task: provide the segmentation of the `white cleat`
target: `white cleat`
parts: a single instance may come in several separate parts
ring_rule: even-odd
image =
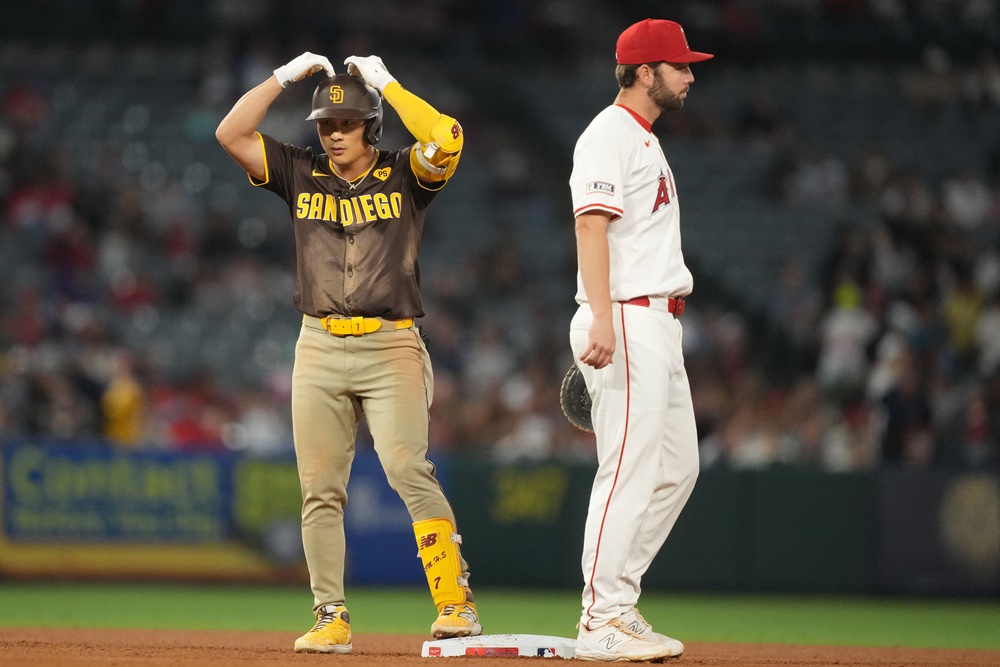
[[[618,620],[622,622],[626,628],[638,635],[643,639],[668,646],[671,650],[669,657],[679,657],[684,651],[684,645],[680,641],[654,631],[651,626],[642,616],[635,607],[621,616]]]
[[[670,646],[644,639],[629,629],[618,618],[590,631],[580,625],[574,658],[580,660],[604,662],[659,662],[672,655],[672,650]]]

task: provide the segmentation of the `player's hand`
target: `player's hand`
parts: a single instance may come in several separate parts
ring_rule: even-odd
[[[348,73],[355,76],[361,76],[367,84],[374,87],[381,95],[386,85],[396,80],[388,71],[380,58],[376,56],[359,57],[354,55],[345,59],[344,64],[348,66]]]
[[[299,81],[323,69],[329,78],[334,76],[335,72],[331,62],[324,56],[317,55],[310,52],[305,52],[279,68],[275,69],[273,73],[280,85],[284,88],[293,81]]]
[[[588,346],[580,357],[581,362],[597,369],[603,368],[611,363],[616,345],[614,329],[610,318],[595,318],[591,324],[588,335]]]

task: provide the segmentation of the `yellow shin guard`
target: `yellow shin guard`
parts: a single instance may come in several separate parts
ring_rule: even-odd
[[[458,545],[462,542],[460,537],[456,532],[453,524],[448,518],[435,518],[419,521],[413,524],[418,548],[418,555],[421,559],[433,600],[439,609],[446,605],[455,605],[464,604],[467,600],[467,582],[463,575]]]

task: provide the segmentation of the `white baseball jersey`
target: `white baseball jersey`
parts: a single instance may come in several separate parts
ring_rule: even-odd
[[[610,293],[612,301],[624,301],[641,296],[685,296],[691,293],[693,282],[692,275],[684,263],[681,246],[679,205],[673,176],[658,140],[647,121],[622,105],[611,105],[598,114],[577,140],[570,183],[574,215],[596,210],[611,213],[611,221],[607,233],[610,256]],[[587,298],[578,272],[576,301],[582,304]]]

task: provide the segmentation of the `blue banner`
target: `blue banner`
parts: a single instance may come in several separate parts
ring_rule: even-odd
[[[191,543],[225,540],[231,536],[232,465],[230,457],[222,455],[139,452],[123,452],[96,445],[9,443],[2,448],[3,529],[7,539],[16,542],[130,542]]]
[[[215,454],[127,451],[92,443],[0,442],[0,572],[39,575],[52,572],[108,575],[245,577],[260,581],[299,577],[304,573],[299,528],[301,501],[295,460],[252,459],[240,454]],[[359,450],[353,464],[344,521],[347,540],[346,580],[352,583],[391,584],[425,584],[409,514],[401,500],[388,484],[375,451]]]
[[[346,579],[353,583],[392,584],[413,584],[426,583],[419,558],[411,519],[404,504],[388,483],[376,454],[372,451],[359,451],[355,458],[348,487],[348,503],[345,509],[345,531],[347,551]],[[446,489],[447,475],[440,465],[436,468],[438,479]]]

